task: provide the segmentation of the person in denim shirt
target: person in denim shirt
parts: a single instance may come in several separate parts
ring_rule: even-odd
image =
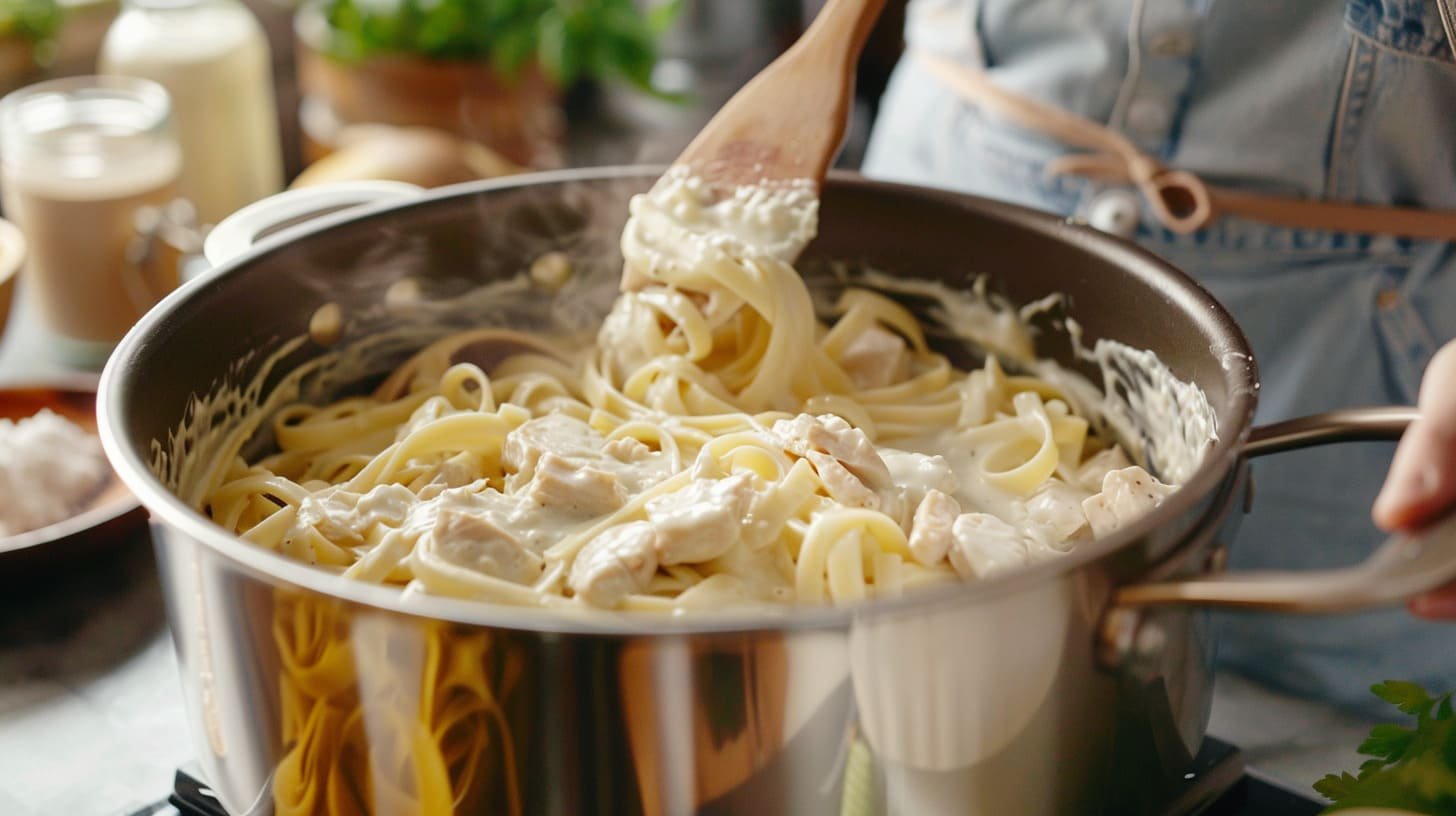
[[[906,52],[886,92],[863,167],[869,176],[948,187],[1085,219],[1095,227],[1135,240],[1195,277],[1227,306],[1252,342],[1263,374],[1259,421],[1266,422],[1347,406],[1415,402],[1419,392],[1422,419],[1408,431],[1392,468],[1390,445],[1338,445],[1262,459],[1255,466],[1256,502],[1231,556],[1234,568],[1300,569],[1358,562],[1384,538],[1371,521],[1371,505],[1391,469],[1374,515],[1387,530],[1429,522],[1456,501],[1456,345],[1443,347],[1456,331],[1456,0],[910,0]],[[1223,665],[1288,691],[1368,711],[1372,682],[1408,677],[1442,690],[1456,685],[1456,628],[1423,618],[1456,616],[1456,590],[1413,601],[1414,616],[1395,610],[1328,618],[1258,615],[1227,615],[1221,648]],[[1364,231],[1223,213],[1189,226],[1153,207],[1143,163],[1157,172],[1185,171],[1211,187],[1288,202],[1338,202],[1399,208],[1397,225]],[[961,92],[946,65],[995,90],[1091,121],[1149,161],[1079,162],[1088,150]],[[1420,213],[1437,213],[1436,222],[1405,230]]]

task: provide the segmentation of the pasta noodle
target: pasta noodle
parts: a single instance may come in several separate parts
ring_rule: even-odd
[[[442,621],[419,624],[386,617],[351,618],[336,602],[281,593],[276,596],[272,635],[280,657],[281,735],[286,752],[275,769],[272,787],[275,812],[281,816],[391,814],[407,816],[461,812],[489,812],[519,816],[523,811],[513,738],[504,713],[503,698],[515,692],[521,659],[484,631],[455,629]]]
[[[931,348],[916,314],[881,293],[852,285],[819,318],[811,293],[790,262],[814,232],[818,204],[808,187],[748,188],[721,202],[692,177],[674,170],[652,193],[636,197],[623,239],[623,290],[591,346],[562,348],[549,338],[490,331],[448,338],[417,354],[373,395],[350,397],[325,406],[289,404],[272,419],[277,450],[251,463],[234,456],[201,501],[211,518],[255,543],[361,580],[409,586],[416,591],[506,604],[677,611],[756,603],[860,601],[959,579],[974,579],[1057,555],[1139,517],[1170,490],[1095,433],[1056,382],[1004,371],[993,354],[979,370],[961,371]],[[367,727],[342,719],[336,728]]]

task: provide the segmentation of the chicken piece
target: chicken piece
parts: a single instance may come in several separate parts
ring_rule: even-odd
[[[1077,482],[1089,492],[1095,493],[1101,490],[1105,476],[1110,472],[1123,469],[1133,465],[1119,445],[1105,449],[1086,459],[1078,468],[1075,475]]]
[[[908,541],[909,548],[917,561],[928,566],[937,564],[945,559],[953,543],[953,527],[961,513],[960,505],[950,496],[936,489],[930,489],[919,504],[914,514]]]
[[[811,450],[806,452],[806,457],[813,465],[831,498],[840,504],[849,507],[880,510],[882,505],[881,496],[871,489],[845,466],[840,460],[819,451]]]
[[[899,487],[893,487],[887,490],[881,490],[876,493],[878,504],[878,511],[889,517],[908,535],[912,526],[914,510],[918,507],[918,503],[912,503],[905,488]]]
[[[958,482],[946,459],[937,455],[932,456],[889,448],[879,448],[878,452],[890,472],[894,488],[877,491],[881,501],[881,511],[892,518],[908,533],[912,530],[913,514],[931,489],[938,490],[948,496],[957,492]]]
[[[771,429],[789,451],[803,457],[810,451],[820,451],[834,458],[872,490],[886,489],[893,484],[886,464],[865,434],[838,416],[828,414],[817,417],[802,413],[791,420],[778,420]]]
[[[906,351],[906,343],[899,335],[878,326],[872,326],[854,339],[844,348],[840,356],[839,363],[858,388],[864,390],[884,387],[906,379],[909,371],[909,357]]]
[[[527,497],[541,506],[579,517],[597,517],[620,508],[626,500],[625,491],[616,475],[593,466],[572,461],[553,453],[544,453],[537,459],[531,481],[525,491]]]
[[[532,479],[542,455],[554,454],[561,458],[589,460],[600,459],[606,439],[583,421],[561,414],[549,414],[529,421],[507,434],[502,447],[501,461],[507,471],[513,471],[521,484]]]
[[[613,527],[596,536],[579,551],[570,569],[567,583],[576,596],[592,606],[609,609],[617,606],[630,594],[646,589],[657,568],[656,534],[651,523],[639,521]]]
[[[752,496],[751,474],[741,472],[727,478],[715,480],[696,480],[680,490],[653,499],[646,504],[647,516],[655,531],[658,560],[664,565],[705,562],[721,556],[730,551],[741,539],[744,521]]]
[[[355,506],[355,514],[362,524],[359,528],[362,532],[375,524],[382,523],[396,528],[402,524],[416,500],[415,495],[405,486],[398,484],[381,484],[373,488],[359,498]]]
[[[929,455],[889,448],[880,448],[878,454],[886,465],[894,485],[903,488],[906,500],[911,508],[917,507],[930,490],[937,490],[948,495],[956,494],[959,486],[954,472],[945,458],[938,455]]]
[[[400,484],[382,484],[361,495],[340,490],[332,490],[322,495],[306,497],[300,505],[296,523],[313,527],[330,542],[342,546],[354,546],[362,543],[364,535],[377,523],[399,528],[418,499],[409,489]]]
[[[434,550],[445,561],[476,572],[520,584],[529,584],[540,577],[544,563],[538,555],[525,548],[516,538],[481,515],[453,509],[441,510],[431,534]]]
[[[1063,552],[1069,551],[1074,543],[1087,537],[1089,533],[1087,519],[1081,504],[1087,497],[1087,491],[1057,480],[1052,480],[1043,484],[1025,503],[1028,526],[1036,532],[1041,543],[1053,549]]]
[[[603,454],[624,463],[635,463],[644,461],[653,453],[649,446],[637,439],[629,436],[625,436],[607,442],[603,448]]]
[[[984,578],[1023,566],[1032,559],[1026,540],[1016,528],[995,516],[983,513],[967,513],[959,516],[952,527],[953,544],[949,553],[950,561],[955,570],[963,579]]]
[[[474,453],[466,451],[449,458],[438,466],[430,483],[442,485],[446,488],[461,487],[472,483],[479,478],[484,469],[482,457]]]
[[[360,495],[336,489],[331,489],[319,494],[305,497],[299,506],[295,523],[301,527],[313,527],[328,541],[341,546],[354,546],[362,543],[363,539],[354,513]]]
[[[1158,506],[1166,496],[1177,488],[1162,483],[1138,465],[1108,472],[1103,478],[1101,492],[1082,501],[1082,507],[1094,536],[1102,537],[1140,518]]]

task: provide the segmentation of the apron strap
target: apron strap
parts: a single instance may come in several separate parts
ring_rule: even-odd
[[[986,73],[937,55],[916,51],[910,56],[960,97],[1026,130],[1036,132],[1088,152],[1071,154],[1049,162],[1045,171],[1051,176],[1069,174],[1136,186],[1160,223],[1180,235],[1198,231],[1225,214],[1289,228],[1403,236],[1410,238],[1448,241],[1456,239],[1456,212],[1353,204],[1273,196],[1209,185],[1193,173],[1166,168],[1125,137],[1099,123],[997,86]]]
[[[1453,58],[1456,58],[1456,0],[1437,0],[1437,6],[1445,33],[1448,47],[1451,51]]]

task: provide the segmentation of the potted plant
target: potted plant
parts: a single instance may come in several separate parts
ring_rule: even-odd
[[[11,0],[0,4],[0,94],[23,85],[38,69],[38,51],[43,51],[45,44],[51,42],[59,28],[61,20],[61,10],[56,0]]]
[[[633,0],[313,0],[301,8],[297,19],[299,83],[303,99],[300,116],[308,158],[317,158],[337,143],[338,133],[352,124],[371,123],[436,128],[479,141],[510,161],[527,167],[549,167],[561,164],[562,92],[579,79],[620,79],[650,91],[657,36],[670,20],[676,3],[661,4],[644,13]]]

